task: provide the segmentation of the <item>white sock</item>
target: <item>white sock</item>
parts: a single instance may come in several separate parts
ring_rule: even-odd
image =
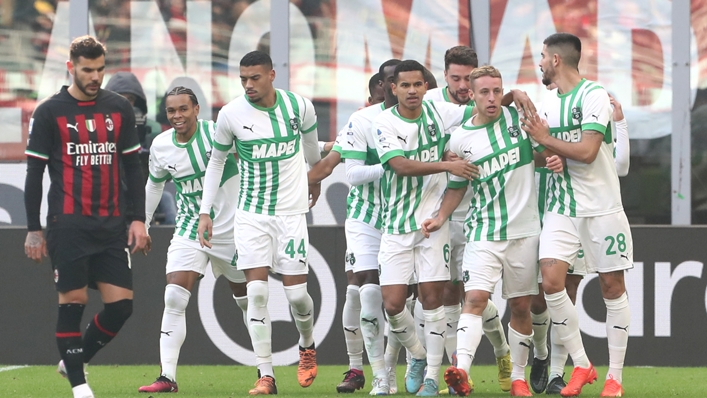
[[[414,293],[412,293],[407,297],[406,302],[406,307],[410,313],[412,313],[417,300],[415,300],[414,295]],[[410,371],[411,362],[412,356],[411,352],[406,348],[405,350],[406,370],[405,377],[406,375],[406,378]]]
[[[176,382],[176,371],[180,350],[186,336],[186,322],[185,311],[189,301],[191,294],[187,289],[175,284],[168,284],[165,288],[165,294],[164,296],[165,306],[162,319],[160,339],[160,350],[161,374],[171,380]]]
[[[413,315],[414,319],[415,332],[416,332],[422,346],[426,349],[426,339],[424,327],[425,323],[424,316],[424,312],[421,301],[418,299],[415,303]]]
[[[533,335],[534,357],[544,361],[548,357],[547,334],[549,328],[550,320],[549,312],[546,310],[538,315],[531,312]]]
[[[426,379],[431,379],[438,383],[439,377],[439,372],[444,354],[445,344],[445,334],[447,330],[445,311],[443,305],[435,309],[423,311],[425,322],[425,327],[427,346],[427,370]]]
[[[590,364],[584,348],[578,324],[578,316],[576,308],[572,303],[564,288],[562,291],[552,294],[545,293],[545,298],[552,322],[553,328],[557,329],[558,336],[561,342],[566,348],[572,358],[575,367],[588,368]]]
[[[512,381],[519,380],[525,380],[525,367],[527,366],[529,350],[532,339],[532,335],[525,335],[518,332],[512,328],[509,323],[509,336],[508,338],[510,347],[512,367],[511,378]]]
[[[342,323],[349,360],[349,368],[354,369],[363,370],[363,351],[364,347],[363,338],[360,328],[360,321],[361,305],[359,293],[359,287],[355,285],[348,285],[346,292],[346,300],[344,304],[342,316]]]
[[[243,322],[246,327],[248,326],[247,317],[247,311],[248,301],[247,296],[237,297],[234,294],[233,297],[236,302],[238,306],[242,311],[242,314]]]
[[[400,350],[402,347],[402,345],[395,334],[389,331],[384,357],[385,365],[386,369],[391,369],[397,366],[399,355]]]
[[[272,355],[271,334],[272,336],[271,324],[267,306],[269,295],[268,281],[253,280],[247,284],[248,310],[248,327],[254,352],[256,356],[256,364],[261,376],[274,376],[272,364]]]
[[[453,363],[453,355],[456,350],[457,338],[457,330],[460,314],[461,316],[461,304],[450,306],[444,306],[447,326],[447,330],[445,344],[445,348],[448,359],[450,363]]]
[[[289,286],[284,286],[285,294],[290,306],[291,313],[295,321],[295,324],[300,334],[299,344],[301,347],[308,348],[314,344],[313,333],[314,320],[313,311],[313,301],[307,290],[307,282],[301,284]]]
[[[392,316],[388,314],[388,318],[390,326],[390,332],[396,334],[401,344],[409,350],[413,358],[418,359],[426,358],[426,351],[420,342],[415,330],[413,317],[405,307],[401,313]]]
[[[609,355],[609,369],[607,375],[607,379],[612,378],[622,384],[622,373],[629,335],[630,315],[630,309],[626,291],[618,299],[604,299],[607,309],[607,315],[606,326]]]
[[[509,351],[509,349],[505,334],[497,308],[493,302],[489,299],[485,308],[481,316],[483,321],[482,325],[484,334],[491,343],[494,349],[495,358],[499,358],[505,356]]]
[[[457,333],[457,367],[465,370],[468,374],[477,349],[483,335],[482,317],[478,315],[463,313],[460,316]]]
[[[384,351],[385,347],[384,336],[384,317],[382,307],[382,301],[381,286],[374,284],[365,284],[359,289],[361,305],[361,330],[369,361],[374,375],[380,376],[385,374],[385,368]]]
[[[563,377],[565,367],[567,362],[568,354],[567,350],[560,340],[557,332],[557,328],[552,327],[550,333],[551,348],[550,361],[550,366],[549,381],[557,377]]]
[[[85,383],[72,387],[73,397],[76,398],[93,398],[94,396],[92,391],[88,385],[88,384]]]

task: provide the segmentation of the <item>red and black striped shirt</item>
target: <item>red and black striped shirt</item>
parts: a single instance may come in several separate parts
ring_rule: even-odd
[[[51,184],[48,196],[48,217],[59,215],[78,215],[102,219],[106,217],[123,217],[124,209],[120,175],[119,158],[138,152],[140,147],[136,130],[134,112],[129,102],[119,95],[102,89],[93,101],[83,102],[71,97],[65,85],[59,92],[41,102],[35,110],[30,122],[28,143],[25,155],[48,162]]]

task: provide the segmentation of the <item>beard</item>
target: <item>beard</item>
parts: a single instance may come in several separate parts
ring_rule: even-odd
[[[74,76],[74,81],[75,85],[82,93],[88,97],[94,97],[97,95],[98,91],[97,89],[95,92],[88,92],[87,85],[82,84],[82,82],[80,82],[80,80],[75,77]]]
[[[449,93],[458,103],[463,105],[469,103],[471,98],[470,95],[467,94],[466,100],[464,100],[458,96],[457,92],[452,92],[450,89]]]
[[[542,84],[546,86],[550,85],[552,82],[549,78],[545,77],[543,77],[542,80]]]

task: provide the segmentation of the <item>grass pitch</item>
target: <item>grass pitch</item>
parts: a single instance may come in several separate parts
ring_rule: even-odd
[[[179,366],[178,371],[179,392],[175,395],[137,393],[138,386],[151,384],[159,374],[159,365],[141,366],[88,366],[88,381],[97,397],[170,397],[246,397],[256,378],[256,368],[241,366]],[[707,397],[707,385],[704,368],[639,368],[631,367],[624,370],[625,397]],[[18,368],[14,366],[0,365],[0,397],[30,397],[34,398],[55,397],[71,397],[70,387],[67,381],[57,374],[55,366],[34,366]],[[296,377],[296,366],[275,368],[279,395],[285,397],[338,397],[335,387],[342,379],[342,373],[347,370],[347,366],[320,366],[317,379],[311,387],[304,389],[298,385]],[[496,366],[474,366],[471,373],[475,384],[475,391],[471,397],[507,397],[508,393],[501,392],[496,382]],[[584,388],[582,397],[599,397],[607,368],[598,367],[599,381]],[[403,376],[406,369],[402,365],[398,370],[398,395],[405,395]],[[366,373],[367,386],[353,394],[361,398],[367,395],[372,377],[367,366]],[[567,368],[566,381],[572,369]],[[440,388],[445,388],[444,382],[440,381]]]

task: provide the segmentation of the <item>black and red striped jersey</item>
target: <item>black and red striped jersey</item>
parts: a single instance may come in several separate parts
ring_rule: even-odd
[[[80,101],[69,95],[68,86],[64,86],[59,92],[41,102],[36,108],[30,121],[28,142],[25,154],[29,157],[39,158],[48,162],[51,185],[48,197],[48,217],[69,214],[101,218],[106,217],[123,217],[124,208],[120,176],[119,157],[140,151],[140,146],[136,130],[134,112],[129,102],[121,96],[110,91],[100,89],[94,101]]]

